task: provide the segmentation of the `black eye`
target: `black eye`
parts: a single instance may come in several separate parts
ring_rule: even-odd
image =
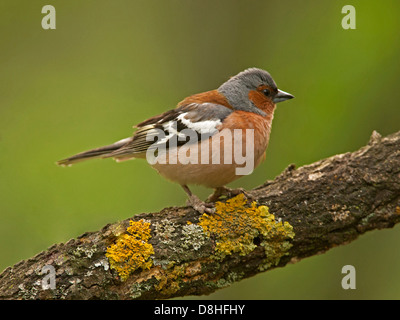
[[[263,92],[265,96],[269,96],[270,94],[270,90],[268,89],[264,89]]]

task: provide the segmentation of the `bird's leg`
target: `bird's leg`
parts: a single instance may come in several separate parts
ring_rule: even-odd
[[[209,196],[206,201],[209,202],[216,202],[222,196],[227,195],[223,192],[227,189],[224,187],[217,187],[216,189],[215,187],[214,193]]]
[[[187,205],[191,206],[192,208],[201,213],[206,213],[213,214],[215,210],[214,209],[212,204],[211,203],[207,203],[203,201],[191,192],[187,185],[182,185],[183,190],[185,191],[189,198],[187,201]]]
[[[212,195],[210,195],[207,199],[208,202],[215,202],[221,198],[222,197],[231,198],[240,194],[243,193],[246,198],[251,201],[253,201],[254,197],[249,194],[246,190],[242,188],[232,189],[231,189],[224,186],[220,187],[217,187]]]

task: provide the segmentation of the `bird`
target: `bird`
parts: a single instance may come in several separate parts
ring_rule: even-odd
[[[202,213],[214,213],[213,203],[223,195],[230,196],[246,192],[240,188],[235,190],[227,188],[227,184],[251,172],[264,160],[270,137],[271,127],[277,103],[294,98],[292,94],[279,89],[269,72],[259,68],[251,67],[231,77],[216,89],[191,95],[185,98],[174,108],[141,122],[135,126],[133,135],[109,145],[85,151],[56,162],[59,166],[68,166],[84,160],[96,158],[113,158],[118,162],[138,158],[145,159],[160,175],[173,182],[180,184],[188,197],[187,205]],[[189,185],[199,185],[215,189],[205,202],[191,192]],[[247,172],[240,172],[245,167],[249,166]]]

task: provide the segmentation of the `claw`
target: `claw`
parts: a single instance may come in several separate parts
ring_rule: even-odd
[[[190,206],[197,211],[202,214],[204,213],[213,214],[215,213],[215,209],[212,203],[208,203],[203,201],[191,192],[189,188],[185,185],[182,186],[182,187],[189,197],[187,201],[187,205]]]
[[[211,203],[207,203],[198,198],[197,196],[192,194],[187,201],[187,205],[192,207],[194,209],[200,213],[204,213],[213,214],[215,211],[215,209]]]

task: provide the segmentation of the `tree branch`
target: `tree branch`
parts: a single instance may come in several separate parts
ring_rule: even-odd
[[[203,216],[189,207],[171,207],[156,213],[143,213],[121,222],[107,225],[99,231],[86,233],[65,243],[54,245],[30,259],[22,261],[4,270],[0,276],[0,299],[163,299],[179,296],[208,294],[241,279],[324,252],[335,246],[348,243],[369,230],[393,227],[400,219],[400,131],[385,138],[374,132],[368,144],[355,152],[337,155],[297,169],[292,165],[276,178],[247,193],[257,200],[257,205],[242,204],[238,198],[225,205],[221,203],[215,216]],[[54,267],[55,288],[45,290],[46,281],[52,277],[51,272],[42,274],[42,268],[47,265]]]

